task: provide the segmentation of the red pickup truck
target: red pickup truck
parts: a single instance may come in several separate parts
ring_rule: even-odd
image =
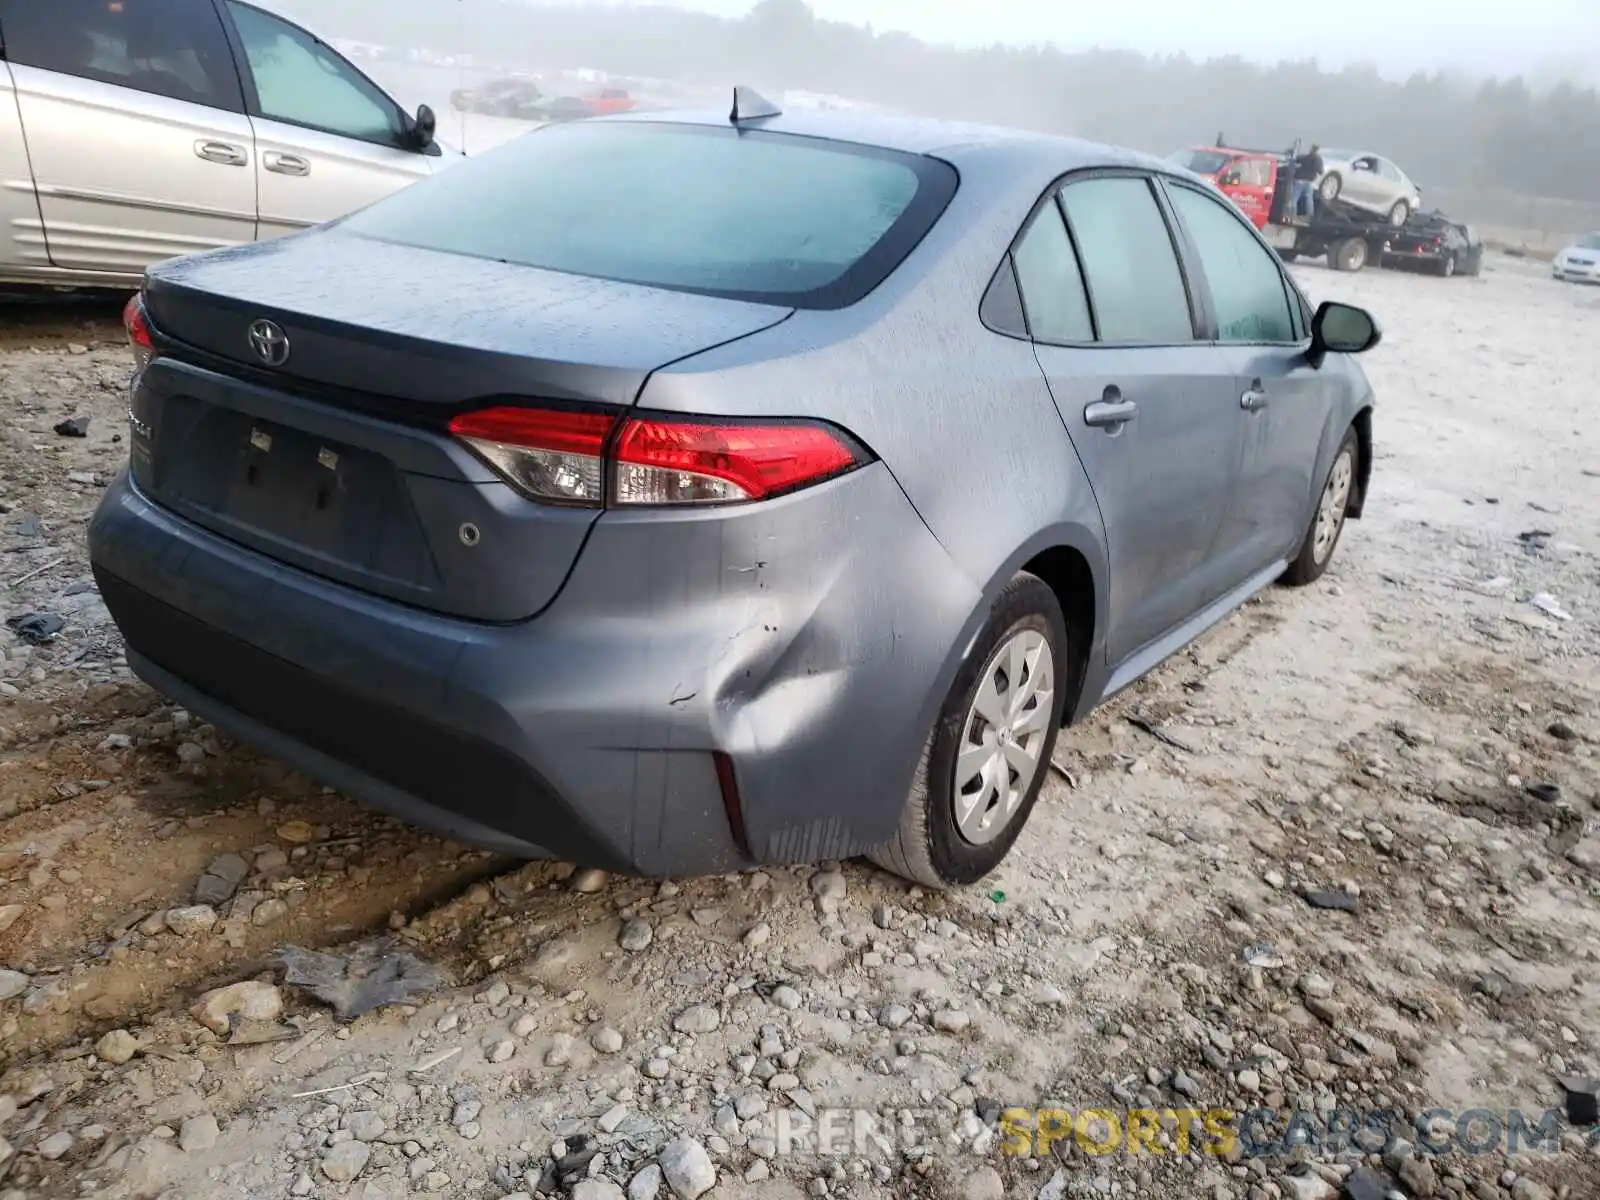
[[[1287,169],[1287,157],[1269,152],[1212,146],[1188,148],[1168,156],[1168,161],[1209,179],[1260,229],[1269,223],[1272,201],[1280,171]]]

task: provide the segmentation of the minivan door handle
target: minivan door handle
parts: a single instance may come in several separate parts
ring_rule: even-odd
[[[308,176],[312,166],[306,158],[296,155],[277,152],[268,152],[263,155],[263,163],[267,170],[290,176]]]
[[[194,142],[194,150],[197,156],[207,161],[223,165],[244,166],[249,161],[245,148],[229,143],[202,139]]]
[[[1114,433],[1137,416],[1138,407],[1135,402],[1123,398],[1119,388],[1113,385],[1106,388],[1100,401],[1088,404],[1083,411],[1083,419],[1088,426],[1108,428]]]

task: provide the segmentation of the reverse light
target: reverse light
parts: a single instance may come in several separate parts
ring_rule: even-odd
[[[664,414],[625,417],[613,412],[504,406],[464,413],[451,420],[449,429],[509,483],[534,500],[585,506],[671,506],[754,502],[821,482],[859,466],[865,459],[855,446],[825,425],[804,421],[721,421]]]
[[[123,311],[123,321],[135,362],[135,372],[141,372],[154,356],[154,345],[141,294],[136,293],[127,302]]]
[[[508,407],[497,407],[459,415],[450,422],[450,432],[465,442],[510,484],[534,499],[594,507],[603,503],[604,469],[603,453],[616,419],[612,413]]]

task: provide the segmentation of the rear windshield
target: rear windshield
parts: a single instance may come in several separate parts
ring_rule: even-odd
[[[543,128],[383,199],[342,222],[346,231],[401,244],[630,283],[805,308],[838,308],[856,302],[891,272],[937,220],[958,185],[954,168],[928,157],[815,138],[726,127],[663,123],[593,122]]]
[[[1231,155],[1209,150],[1181,150],[1169,156],[1168,161],[1202,176],[1214,176],[1232,159]]]

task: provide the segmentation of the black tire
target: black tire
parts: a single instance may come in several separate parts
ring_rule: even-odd
[[[1365,239],[1358,237],[1350,237],[1333,245],[1328,251],[1327,257],[1329,266],[1334,270],[1352,272],[1358,272],[1366,266],[1369,256],[1369,249]]]
[[[1036,576],[1019,571],[999,594],[967,658],[959,669],[918,762],[897,833],[867,856],[880,867],[934,890],[973,884],[996,868],[1011,849],[1032,811],[1045,778],[1062,719],[1064,690],[1071,676],[1067,633],[1061,607],[1052,589]],[[969,714],[987,668],[1001,670],[993,656],[1018,634],[1030,630],[1042,635],[1052,652],[1054,685],[1035,775],[1006,824],[987,842],[976,845],[959,832],[955,807],[955,766]]]
[[[1409,203],[1403,199],[1393,205],[1387,215],[1387,221],[1393,227],[1399,228],[1405,225],[1411,214]]]
[[[1441,277],[1448,278],[1453,277],[1457,271],[1457,261],[1455,253],[1448,253],[1439,262],[1437,270]]]
[[[1347,519],[1348,506],[1360,474],[1360,449],[1356,431],[1352,428],[1347,431],[1334,456],[1317,498],[1305,536],[1297,554],[1279,581],[1285,585],[1296,587],[1310,585],[1322,576],[1332,559]],[[1319,521],[1324,503],[1342,462],[1348,471],[1348,489],[1343,507],[1337,512],[1337,522],[1319,555],[1318,541]]]
[[[1281,261],[1285,263],[1293,263],[1299,256],[1297,251],[1292,249],[1278,249],[1277,254]]]
[[[1342,177],[1336,172],[1328,172],[1318,184],[1317,194],[1322,202],[1331,202],[1337,200],[1342,189]]]

